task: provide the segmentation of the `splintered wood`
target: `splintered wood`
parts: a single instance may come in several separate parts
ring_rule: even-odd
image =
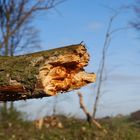
[[[73,54],[70,53],[70,54],[61,55],[57,57],[52,57],[48,60],[46,60],[45,64],[40,68],[39,75],[39,79],[40,79],[46,93],[50,95],[54,95],[58,92],[62,92],[71,90],[79,88],[87,84],[95,81],[95,75],[93,74],[89,74],[84,71],[83,67],[87,65],[88,64],[89,56],[86,52],[85,48],[82,47],[84,46],[81,46],[73,52]]]
[[[77,44],[51,50],[29,54],[23,56],[9,57],[1,57],[0,60],[0,100],[3,101],[19,100],[22,99],[36,98],[55,95],[60,92],[66,92],[83,87],[89,83],[95,82],[96,77],[94,73],[89,73],[85,72],[84,67],[88,65],[89,57],[89,55],[84,45],[80,44]]]

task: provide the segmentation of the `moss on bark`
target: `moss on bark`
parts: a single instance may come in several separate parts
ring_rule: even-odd
[[[10,80],[15,80],[18,82],[22,83],[26,88],[31,89],[35,85],[37,76],[39,71],[39,67],[41,66],[43,61],[48,58],[52,56],[64,55],[66,53],[72,53],[80,46],[78,45],[72,45],[64,47],[55,49],[54,49],[46,51],[38,52],[30,54],[19,56],[14,56],[16,57],[6,56],[7,57],[0,56],[0,86],[10,85]]]

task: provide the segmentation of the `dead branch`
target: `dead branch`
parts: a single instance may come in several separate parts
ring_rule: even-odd
[[[83,101],[83,97],[81,93],[79,92],[78,91],[79,101],[80,107],[83,111],[85,114],[87,118],[87,120],[90,124],[91,123],[95,124],[96,127],[102,130],[106,133],[108,131],[102,127],[101,124],[94,119],[93,120],[92,116],[88,111],[85,106]]]

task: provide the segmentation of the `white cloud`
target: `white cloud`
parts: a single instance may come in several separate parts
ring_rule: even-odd
[[[101,23],[97,21],[93,21],[89,23],[88,26],[88,30],[92,31],[96,31],[101,29],[102,27],[102,23]]]

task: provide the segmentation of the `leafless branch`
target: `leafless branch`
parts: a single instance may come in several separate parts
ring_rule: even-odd
[[[83,97],[81,93],[80,92],[76,93],[78,94],[80,107],[83,111],[85,114],[87,118],[87,121],[90,123],[94,123],[92,124],[96,125],[96,127],[102,130],[106,133],[107,131],[101,126],[102,125],[98,123],[100,122],[98,122],[94,119],[92,119],[92,116],[88,111],[85,106],[83,101]]]
[[[24,43],[23,42],[23,39],[20,39],[19,38],[19,34],[21,35],[21,32],[27,31],[30,26],[31,28],[31,23],[32,23],[35,17],[39,12],[46,11],[53,8],[57,5],[65,1],[63,0],[32,0],[34,1],[26,0],[17,0],[19,1],[14,0],[10,0],[4,1],[6,0],[0,0],[0,48],[5,47],[5,55],[9,55],[12,47],[12,46],[10,45],[14,43],[14,47],[19,47],[20,42]],[[27,34],[22,34],[22,37],[23,35],[25,39],[24,40],[25,41],[28,38],[26,38]],[[10,42],[13,41],[13,43]],[[33,36],[32,37],[33,39]]]
[[[132,29],[134,27],[130,26],[126,26],[128,27],[122,27],[112,30],[109,34],[111,35],[117,32],[128,29]]]
[[[103,72],[105,72],[105,67],[107,55],[108,49],[109,48],[112,37],[113,34],[120,31],[131,28],[131,27],[128,26],[114,29],[112,29],[112,26],[114,21],[117,17],[120,12],[116,11],[118,12],[114,12],[116,13],[112,15],[114,16],[111,16],[108,24],[107,29],[105,36],[105,38],[102,51],[102,56],[99,66],[97,74],[96,95],[95,101],[93,107],[93,118],[95,118],[96,113],[98,105],[99,99],[100,99],[101,89],[103,84],[107,78],[107,75]],[[115,11],[117,10],[113,10],[113,12]]]

